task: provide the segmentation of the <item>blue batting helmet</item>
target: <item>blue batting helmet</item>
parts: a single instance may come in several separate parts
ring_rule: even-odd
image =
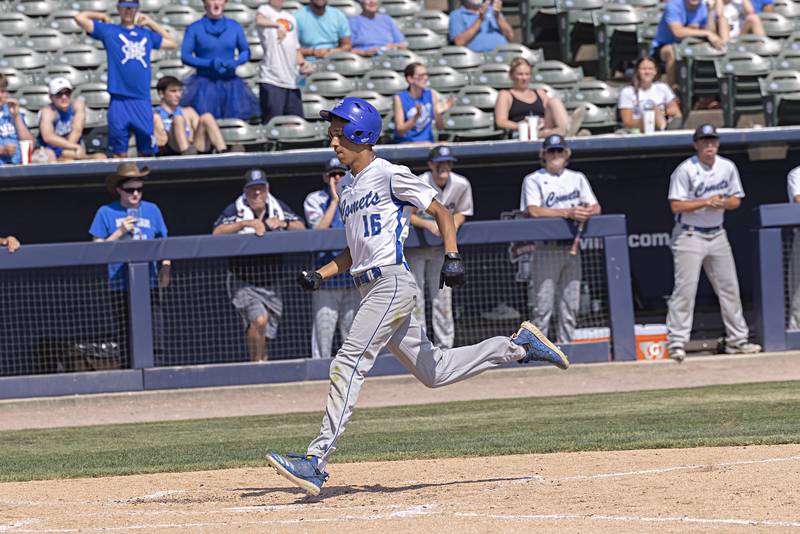
[[[381,133],[382,123],[381,115],[372,104],[360,98],[352,97],[346,97],[335,105],[332,109],[320,111],[320,116],[325,120],[330,122],[332,116],[338,117],[348,122],[343,129],[345,137],[356,144],[369,145],[375,145]]]

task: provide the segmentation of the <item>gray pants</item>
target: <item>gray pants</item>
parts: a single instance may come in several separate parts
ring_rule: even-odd
[[[668,331],[667,344],[670,348],[682,348],[690,339],[696,293],[702,267],[705,272],[720,303],[722,317],[726,331],[726,344],[735,345],[748,341],[749,331],[743,315],[739,287],[732,251],[725,230],[710,234],[687,231],[676,225],[672,238],[672,249],[674,261],[674,289],[668,305],[667,326]]]
[[[312,309],[314,321],[311,339],[312,358],[330,358],[332,354],[332,347],[335,330],[338,322],[341,339],[345,339],[351,327],[360,298],[358,293],[351,283],[350,287],[334,289],[324,289],[314,292],[312,296]]]
[[[319,436],[309,444],[307,453],[321,458],[322,469],[336,448],[336,442],[343,432],[356,402],[365,377],[374,364],[376,357],[383,347],[387,346],[402,364],[422,383],[431,388],[447,385],[475,375],[504,363],[519,360],[525,355],[525,350],[511,341],[509,337],[494,337],[472,346],[443,350],[432,345],[425,335],[421,326],[413,316],[417,292],[414,276],[402,266],[382,267],[383,276],[359,287],[362,300],[349,334],[330,366],[330,389]]]
[[[580,301],[580,292],[582,272],[580,254],[573,256],[569,254],[571,242],[550,242],[545,244],[537,244],[531,263],[531,276],[528,288],[528,302],[531,309],[531,321],[549,338],[549,327],[554,309],[558,306],[557,326],[558,342],[567,343],[573,341]]]
[[[800,228],[793,229],[793,239],[791,251],[790,266],[787,291],[790,291],[791,301],[788,330],[800,330]]]
[[[439,279],[444,257],[444,251],[443,247],[410,248],[405,255],[416,281],[418,290],[416,307],[414,313],[415,318],[420,325],[426,325],[425,308],[425,299],[426,293],[432,304],[432,327],[434,344],[442,348],[452,348],[454,341],[454,324],[452,310],[452,289],[446,286],[441,289],[439,287]]]

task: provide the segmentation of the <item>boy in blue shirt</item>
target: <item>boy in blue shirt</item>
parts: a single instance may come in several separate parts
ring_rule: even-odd
[[[21,153],[19,147],[19,140],[33,141],[33,137],[28,128],[18,102],[14,99],[8,98],[8,79],[0,72],[0,165],[7,164],[21,164]]]
[[[462,6],[452,12],[449,19],[449,38],[452,43],[458,46],[465,46],[475,52],[489,52],[501,45],[507,44],[513,37],[513,29],[502,13],[502,0],[463,0]]]
[[[112,98],[108,110],[109,150],[116,158],[127,156],[130,130],[135,134],[138,156],[153,156],[157,150],[154,135],[153,115],[150,92],[150,82],[152,74],[151,50],[162,48],[177,48],[177,44],[162,27],[145,14],[138,13],[139,1],[120,1],[117,6],[121,21],[119,25],[112,23],[110,17],[105,13],[86,11],[75,16],[75,22],[93,38],[102,41],[106,49],[108,69],[108,90]]]

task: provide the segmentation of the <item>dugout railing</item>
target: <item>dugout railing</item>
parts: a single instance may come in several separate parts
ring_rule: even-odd
[[[272,258],[312,258],[316,251],[340,249],[346,244],[342,230],[267,233],[262,239],[251,235],[179,237],[148,241],[27,245],[13,254],[0,250],[0,331],[0,399],[24,397],[285,382],[327,378],[330,359],[309,360],[301,342],[311,336],[307,322],[293,338],[295,345],[283,350],[282,359],[253,364],[240,354],[232,361],[194,358],[215,336],[201,337],[206,326],[196,328],[191,320],[185,320],[178,345],[196,343],[178,359],[158,357],[154,349],[154,292],[149,263],[169,258],[175,267],[183,262],[266,255]],[[634,323],[625,216],[605,215],[592,218],[584,230],[581,257],[592,280],[591,287],[583,287],[588,308],[578,326],[604,327],[610,331],[610,341],[586,341],[564,345],[573,363],[635,359]],[[525,285],[507,279],[516,268],[508,258],[514,243],[572,241],[575,226],[562,219],[471,222],[461,226],[458,240],[467,260],[468,284],[454,291],[454,300],[460,299],[456,344],[478,341],[469,336],[485,335],[478,326],[494,319],[489,308],[496,293],[510,293],[511,301],[524,302]],[[127,355],[121,368],[52,368],[37,374],[22,366],[3,376],[2,361],[18,357],[15,347],[37,346],[50,307],[58,307],[63,330],[91,330],[113,312],[83,297],[83,290],[105,295],[99,288],[108,284],[105,268],[110,263],[122,263],[127,273],[127,298],[121,300],[128,333],[118,350]],[[371,374],[399,374],[407,371],[390,355],[379,357]],[[430,233],[411,230],[406,247],[440,245],[441,241]],[[302,298],[309,298],[295,287],[294,275],[300,264],[291,263],[281,282]],[[493,327],[494,335],[511,334],[507,329],[524,317],[511,317]],[[218,300],[209,304],[230,314],[230,302]],[[94,281],[87,285],[84,274],[73,275],[94,268]],[[197,313],[204,313],[201,305],[189,300],[180,303],[187,308],[198,307]],[[83,350],[98,343],[76,343]]]

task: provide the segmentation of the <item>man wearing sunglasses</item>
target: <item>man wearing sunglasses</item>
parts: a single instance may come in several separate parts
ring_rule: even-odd
[[[38,115],[39,132],[38,143],[46,152],[50,161],[64,161],[86,159],[87,155],[81,141],[83,131],[85,123],[85,101],[81,98],[71,99],[73,88],[71,82],[63,77],[58,77],[51,80],[48,85],[51,104],[41,109]],[[105,159],[105,154],[94,154],[89,157],[93,159]]]
[[[553,311],[557,308],[557,337],[562,344],[573,341],[580,299],[580,288],[582,275],[580,254],[571,255],[571,241],[545,241],[536,243],[531,263],[528,291],[528,303],[531,321],[547,336]],[[553,134],[545,139],[540,155],[543,167],[525,177],[523,182],[520,209],[530,217],[560,217],[573,220],[578,224],[583,224],[591,217],[601,213],[601,208],[585,175],[567,168],[571,152],[562,136]]]
[[[346,338],[350,330],[360,297],[348,273],[342,273],[323,282],[320,289],[312,294],[312,311],[314,320],[312,332],[312,358],[332,358],[332,345],[337,321],[342,341]],[[335,156],[328,163],[322,177],[325,187],[308,195],[304,202],[304,212],[309,225],[313,229],[343,228],[344,224],[338,211],[339,198],[336,187],[348,170]],[[315,269],[328,263],[342,251],[323,251],[318,254],[315,260]]]

